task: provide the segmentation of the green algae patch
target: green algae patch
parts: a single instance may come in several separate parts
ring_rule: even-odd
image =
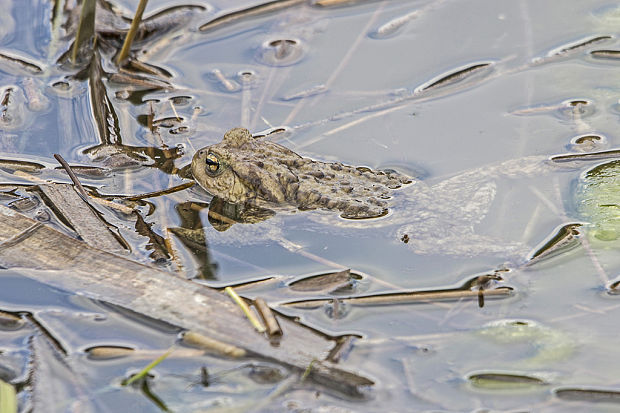
[[[480,373],[470,374],[467,379],[474,387],[487,390],[519,390],[539,387],[547,384],[546,380],[533,376],[513,373],[501,372],[482,372]]]
[[[575,340],[559,330],[555,330],[530,320],[503,319],[492,322],[485,325],[478,333],[481,337],[506,347],[507,346],[525,344],[529,347],[525,353],[522,362],[526,365],[536,366],[567,359],[574,352],[576,344]]]
[[[583,173],[577,187],[576,198],[578,211],[582,218],[592,226],[589,232],[590,237],[602,241],[614,241],[620,238],[620,160],[615,160],[597,166]]]

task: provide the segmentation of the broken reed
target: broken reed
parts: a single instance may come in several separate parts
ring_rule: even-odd
[[[138,30],[142,17],[144,11],[146,7],[148,0],[140,0],[136,13],[132,21],[131,26],[128,32],[119,55],[117,57],[116,62],[117,66],[121,66],[128,56],[134,39]]]

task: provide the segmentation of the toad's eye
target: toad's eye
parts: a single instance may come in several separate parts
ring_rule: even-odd
[[[219,170],[220,164],[220,163],[217,157],[214,153],[210,152],[206,156],[207,171],[211,173],[215,173]]]

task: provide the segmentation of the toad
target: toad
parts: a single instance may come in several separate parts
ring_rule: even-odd
[[[387,214],[389,200],[393,191],[413,182],[411,178],[393,171],[376,171],[368,168],[348,166],[341,163],[327,163],[305,158],[278,144],[263,139],[254,139],[248,130],[243,128],[235,128],[226,133],[221,143],[209,146],[198,150],[192,160],[192,174],[197,183],[211,194],[234,204],[245,203],[261,207],[272,207],[278,205],[290,205],[301,210],[324,209],[339,211],[342,217],[351,219],[374,218]]]
[[[496,195],[498,178],[534,177],[558,167],[546,156],[532,156],[490,164],[464,172],[432,185],[390,170],[384,171],[319,161],[303,157],[285,147],[265,139],[254,139],[247,129],[237,128],[227,132],[221,142],[198,150],[193,158],[191,166],[193,177],[199,185],[215,197],[211,207],[224,201],[237,207],[247,204],[246,215],[256,209],[281,209],[287,207],[302,210],[336,210],[344,220],[337,221],[337,226],[360,227],[394,226],[393,235],[416,253],[439,253],[463,256],[486,254],[498,254],[523,257],[532,249],[521,242],[508,242],[475,232],[473,228],[485,218]],[[397,214],[388,214],[388,208],[397,203],[399,208]],[[234,220],[228,220],[218,231],[228,229]],[[272,215],[262,214],[262,218],[242,222],[258,222]],[[330,219],[320,214],[312,219]],[[361,222],[362,218],[378,218]],[[336,223],[331,219],[329,228]],[[221,211],[212,215],[222,216]]]

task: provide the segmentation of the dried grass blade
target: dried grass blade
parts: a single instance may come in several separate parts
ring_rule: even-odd
[[[132,23],[128,32],[121,50],[117,58],[116,62],[118,66],[121,66],[125,59],[128,57],[130,49],[141,22],[143,13],[146,7],[148,0],[140,0],[136,13],[132,21]]]
[[[175,349],[176,347],[174,346],[169,349],[163,354],[159,357],[154,360],[150,363],[138,373],[134,375],[128,379],[123,381],[121,385],[127,386],[144,377],[149,373],[149,371],[155,367],[168,357]]]
[[[226,287],[225,290],[228,295],[234,300],[237,305],[241,308],[245,315],[256,330],[260,333],[264,333],[266,330],[265,328],[252,312],[245,301],[230,287]]]

